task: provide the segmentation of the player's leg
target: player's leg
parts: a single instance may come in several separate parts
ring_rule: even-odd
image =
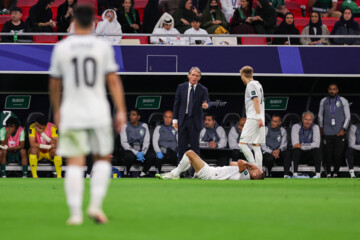
[[[7,150],[0,149],[0,153],[1,167],[1,176],[2,178],[6,178],[6,162],[7,154]]]
[[[322,157],[321,152],[319,148],[315,148],[313,149],[312,149],[310,154],[312,155],[313,161],[315,165],[315,170],[316,174],[314,178],[320,178],[321,176],[321,169]]]
[[[31,147],[29,150],[29,162],[33,178],[38,178],[37,171],[37,165],[39,158],[38,160],[39,149],[35,147]]]
[[[334,159],[333,157],[334,163],[334,173],[333,177],[338,177],[340,167],[342,159],[343,159],[343,155],[345,147],[345,137],[343,136],[337,137],[337,135],[334,139],[335,144],[334,145]]]
[[[294,170],[293,176],[296,177],[298,176],[298,167],[301,155],[302,155],[302,150],[298,148],[294,148],[292,154],[292,161],[294,165],[294,167],[293,172]]]
[[[56,152],[57,149],[56,148],[52,148],[49,153],[50,157],[50,159],[53,159],[54,165],[56,170],[57,176],[57,178],[62,178],[61,173],[62,175],[62,157],[57,155]]]
[[[240,142],[239,145],[240,150],[241,150],[244,155],[246,159],[249,163],[255,163],[254,155],[253,154],[248,146],[248,144],[243,142]]]
[[[253,119],[248,119],[245,123],[245,124],[240,137],[239,147],[241,151],[244,155],[246,159],[249,163],[255,163],[254,155],[253,154],[248,146],[248,143],[253,143],[253,139],[254,131],[256,130],[257,126],[257,121],[251,120]]]
[[[28,167],[28,163],[27,154],[25,149],[20,149],[20,154],[21,160],[22,170],[23,178],[26,178],[27,177]]]
[[[252,145],[253,147],[255,158],[256,165],[260,168],[258,169],[262,169],[263,158],[262,151],[260,145],[261,144],[254,144]]]
[[[355,178],[354,165],[354,155],[355,151],[354,149],[349,147],[346,151],[346,160],[349,170],[349,171],[351,178]]]

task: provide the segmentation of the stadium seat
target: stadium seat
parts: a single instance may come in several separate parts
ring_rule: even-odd
[[[288,148],[292,149],[291,138],[291,129],[294,124],[301,122],[301,119],[299,115],[295,113],[286,113],[282,120],[282,127],[284,127],[287,133]]]
[[[140,44],[148,44],[148,37],[146,36],[125,36],[121,39],[138,39],[140,42]]]
[[[351,121],[350,119],[351,124],[353,124],[360,123],[360,116],[356,113],[351,113]]]
[[[33,36],[33,42],[36,43],[57,43],[58,41],[58,36],[43,36],[45,35],[41,36],[38,35],[36,36],[37,35]]]
[[[278,27],[283,20],[281,17],[277,17],[276,27],[277,25]]]
[[[11,19],[10,15],[0,15],[0,31],[1,31],[3,26],[7,21],[11,20]]]
[[[322,23],[327,26],[330,33],[331,33],[332,30],[336,22],[340,20],[337,18],[322,18]]]
[[[306,17],[295,17],[294,20],[295,25],[298,30],[299,30],[299,33],[300,35],[305,26],[309,24],[310,19]]]
[[[57,10],[60,5],[64,3],[64,0],[54,0],[54,2],[51,7],[52,12],[53,16],[53,20],[56,20],[57,14]]]
[[[236,125],[236,124],[240,119],[241,118],[239,114],[237,113],[227,113],[224,117],[221,125],[224,129],[226,133],[227,135],[232,127]]]
[[[265,123],[264,124],[266,125],[271,122],[271,117],[269,113],[265,113]]]
[[[266,38],[262,37],[243,37],[242,39],[241,37],[242,44],[245,45],[267,45],[267,41]]]
[[[139,8],[137,8],[137,9],[139,13],[140,22],[143,23],[143,17],[145,8],[143,7]]]
[[[21,20],[26,21],[26,19],[27,19],[29,15],[29,11],[31,7],[37,3],[37,0],[17,0],[17,6],[21,8],[23,13],[21,14],[23,15],[21,19]]]
[[[161,112],[155,112],[151,114],[148,121],[148,125],[151,137],[153,132],[156,127],[157,126],[163,124],[163,115],[165,115]]]
[[[354,21],[358,23],[360,26],[360,18],[354,18]]]
[[[291,1],[285,1],[285,6],[292,14],[293,12],[294,17],[301,17],[301,11],[300,4],[299,2]]]

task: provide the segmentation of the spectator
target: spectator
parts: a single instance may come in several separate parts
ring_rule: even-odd
[[[240,8],[240,0],[220,0],[221,6],[222,11],[226,18],[227,22],[230,22],[234,14],[234,12],[239,6]]]
[[[324,162],[326,166],[327,177],[331,177],[331,163],[333,162],[334,166],[334,170],[333,177],[337,177],[339,170],[345,147],[345,132],[349,125],[351,116],[348,102],[345,98],[338,95],[339,90],[337,83],[330,83],[328,89],[329,96],[322,99],[320,103],[318,118],[318,122],[320,127],[320,131],[324,136],[324,145],[326,153],[326,157],[324,158]]]
[[[304,28],[301,34],[302,35],[315,35],[319,36],[324,35],[330,35],[329,31],[326,25],[322,24],[321,15],[317,12],[312,12],[311,14],[311,18],[308,25]],[[302,45],[329,45],[330,43],[329,39],[327,38],[315,38],[317,37],[312,38],[308,37],[303,37],[305,38],[300,38],[300,41]]]
[[[262,144],[261,146],[263,153],[264,164],[267,168],[270,174],[275,162],[277,166],[278,165],[284,165],[284,178],[290,178],[289,173],[291,162],[290,151],[287,150],[287,134],[285,129],[280,125],[282,124],[280,115],[273,115],[270,123],[265,127],[266,135],[266,144]]]
[[[52,14],[51,7],[54,2],[54,0],[39,0],[35,5],[30,8],[29,12],[29,16],[26,21],[26,22],[30,28],[31,33],[32,32],[53,32],[53,28],[56,27],[56,22],[52,21],[53,16]]]
[[[345,0],[345,1],[341,3],[340,10],[343,13],[347,8],[351,9],[352,13],[355,18],[360,17],[360,10],[358,6],[354,1],[350,0]]]
[[[169,110],[164,112],[163,121],[164,119],[164,124],[155,128],[153,135],[153,147],[156,153],[156,166],[158,173],[161,173],[161,168],[164,163],[175,165],[177,165],[177,153],[178,155],[177,136],[178,138],[177,132],[172,125],[173,115],[172,111]]]
[[[257,3],[257,7],[255,13],[256,16],[258,16],[259,21],[255,22],[258,23],[254,25],[255,31],[258,34],[273,34],[276,26],[276,21],[277,21],[275,9],[271,6],[267,0],[258,0]],[[271,40],[268,41],[271,42]]]
[[[255,33],[254,29],[253,24],[256,20],[257,22],[259,17],[255,16],[255,11],[252,7],[253,1],[251,0],[241,0],[241,4],[240,7],[235,10],[234,13],[233,17],[231,22],[230,31],[233,34],[253,34]]]
[[[346,9],[344,10],[344,14],[341,16],[339,21],[335,23],[334,27],[331,33],[331,35],[359,35],[360,33],[359,25],[358,23],[354,21],[354,18],[351,9]],[[332,38],[332,42],[337,45],[359,45],[360,43],[360,39],[358,38]]]
[[[46,159],[54,163],[56,170],[57,178],[61,178],[62,166],[62,157],[56,154],[58,139],[57,127],[52,123],[47,121],[44,116],[39,116],[34,123],[30,125],[29,130],[29,141],[30,145],[29,154],[29,161],[33,178],[38,178],[37,173],[37,164],[39,160]]]
[[[121,145],[125,151],[124,155],[124,159],[126,170],[126,175],[130,175],[130,170],[132,165],[138,163],[142,164],[143,168],[140,176],[146,176],[151,166],[154,165],[154,158],[153,154],[149,151],[150,141],[150,135],[148,125],[139,121],[140,119],[140,114],[138,108],[130,110],[129,122],[122,131],[120,135],[121,137]]]
[[[209,34],[205,30],[200,28],[200,18],[198,17],[196,17],[192,20],[191,25],[193,27],[185,31],[185,35],[190,34],[194,35],[195,34],[205,35]],[[188,43],[186,44],[195,45],[207,45],[212,43],[211,38],[209,37],[191,37],[183,39]]]
[[[315,168],[316,174],[314,178],[321,178],[321,163],[322,159],[320,149],[320,133],[319,126],[313,123],[314,117],[314,113],[307,111],[302,114],[302,123],[294,124],[291,130],[291,139],[293,147],[292,154],[292,161],[294,165],[294,170],[293,177],[297,178],[301,176],[298,175],[298,167],[299,163],[303,163],[311,165],[315,164]]]
[[[224,15],[221,10],[221,8],[219,5],[219,0],[209,0],[208,3],[205,8],[202,15],[202,22],[201,26],[210,34],[214,34],[218,28],[222,28],[227,29],[229,25]]]
[[[58,28],[58,32],[67,32],[67,30],[69,27],[73,17],[73,10],[76,4],[77,0],[65,0],[65,2],[58,7],[57,12],[57,18]]]
[[[231,155],[232,161],[237,161],[240,159],[246,159],[246,158],[239,147],[240,138],[242,130],[246,121],[246,117],[242,117],[235,126],[233,126],[230,130],[228,137],[228,141],[229,147],[232,151]]]
[[[172,35],[176,34],[180,34],[174,27],[174,21],[171,15],[164,13],[162,17],[159,20],[153,32],[153,34],[159,34],[164,35],[166,36],[154,36],[150,37],[150,43],[157,44],[162,44],[175,45],[180,44],[180,39],[176,39],[178,38],[174,36],[167,36],[167,35],[172,34]]]
[[[103,21],[99,22],[96,28],[96,34],[107,35],[109,36],[101,36],[108,41],[113,44],[119,44],[122,37],[120,36],[115,36],[111,34],[122,34],[122,28],[118,21],[117,22],[117,18],[115,10],[109,9],[102,14],[102,17]]]
[[[161,9],[163,9],[164,12],[167,12],[172,15],[172,13],[173,15],[178,8],[179,8],[180,0],[159,0],[159,5]]]
[[[97,0],[98,10],[97,16],[98,15],[102,15],[105,10],[108,9],[114,9],[116,12],[121,5],[121,0]],[[131,1],[133,5],[133,0],[131,0]]]
[[[6,22],[3,27],[1,32],[6,33],[13,33],[15,32],[20,33],[25,32],[29,32],[28,26],[24,23],[26,22],[21,21],[22,13],[22,12],[21,8],[15,7],[13,8],[12,8],[10,12],[11,14],[11,20]],[[16,40],[13,36],[1,36],[2,42],[15,42]],[[30,38],[27,36],[17,36],[17,40],[17,41],[26,40]]]
[[[175,12],[173,15],[174,21],[174,26],[180,33],[184,33],[187,30],[191,28],[190,22],[191,23],[193,18],[198,15],[196,8],[193,7],[192,2],[191,0],[181,0],[179,7]]]
[[[17,6],[17,1],[15,0],[1,0],[0,3],[0,15],[3,14],[8,14],[12,11],[8,11],[10,10]]]
[[[163,14],[160,7],[159,6],[159,0],[149,0],[145,8],[143,18],[143,29],[144,33],[152,33],[154,28],[156,24]]]
[[[138,10],[134,9],[131,0],[122,0],[122,4],[121,5],[119,10],[118,8],[118,21],[120,24],[122,28],[123,33],[139,33],[140,31],[140,19]]]
[[[192,3],[193,5],[197,10],[199,14],[198,16],[200,17],[202,16],[202,12],[203,12],[208,2],[208,0],[192,0]]]
[[[200,144],[201,154],[203,158],[212,159],[217,159],[217,166],[223,166],[228,165],[229,159],[223,151],[219,152],[220,151],[212,151],[215,149],[222,149],[226,148],[227,144],[227,139],[225,131],[223,127],[219,126],[215,119],[214,115],[206,114],[204,122],[204,127],[200,133]]]
[[[285,16],[289,11],[285,6],[285,1],[283,0],[272,0],[269,2],[272,7],[274,8],[277,13],[277,16],[283,18],[285,18]]]
[[[313,9],[311,10],[314,12],[318,12],[320,13],[322,17],[329,17],[340,18],[342,12],[336,11],[337,5],[338,0],[308,0],[308,6]]]
[[[357,124],[351,125],[349,133],[348,144],[349,144],[348,148],[346,152],[346,158],[349,169],[349,171],[351,178],[355,178],[354,168],[354,164],[355,162],[360,165],[360,125],[358,122]]]
[[[279,35],[299,35],[299,30],[295,27],[293,14],[289,12],[289,13],[286,14],[284,19],[276,29],[275,28],[274,34]],[[300,45],[300,43],[299,38],[290,38],[290,43],[288,38],[282,38],[274,37],[273,40],[273,44],[276,45]]]
[[[27,153],[25,149],[25,133],[24,128],[19,125],[19,120],[11,116],[6,123],[6,127],[0,128],[0,141],[1,143],[0,148],[1,170],[1,177],[6,179],[6,164],[15,162],[22,165],[22,170],[23,178],[26,178],[28,169]]]

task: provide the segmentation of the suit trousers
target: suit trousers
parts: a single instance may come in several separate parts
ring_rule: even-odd
[[[321,152],[319,148],[315,148],[310,150],[305,151],[299,148],[294,148],[292,151],[292,160],[294,164],[294,173],[298,173],[298,167],[299,163],[304,163],[310,165],[315,165],[315,171],[320,174],[321,168],[321,160],[322,162],[321,156]]]
[[[190,149],[200,156],[200,150],[199,146],[200,136],[200,131],[202,130],[198,130],[195,125],[195,119],[186,115],[182,123],[179,127],[179,130],[178,135],[179,133],[178,142],[179,156],[178,161],[180,162],[184,153],[188,150],[188,146],[190,143]]]
[[[331,173],[331,165],[333,162],[334,168],[334,173],[338,174],[343,157],[345,146],[345,138],[346,137],[342,136],[339,137],[335,135],[336,136],[324,136],[324,145],[326,156],[324,159],[324,163],[326,167],[326,171],[328,175],[329,174]]]

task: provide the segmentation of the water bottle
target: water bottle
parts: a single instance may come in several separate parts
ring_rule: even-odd
[[[177,45],[180,45],[180,41],[181,37],[180,39],[180,34],[178,34],[177,37]]]
[[[18,42],[18,38],[17,31],[14,31],[14,38],[13,36],[14,43],[17,43]]]
[[[301,10],[301,15],[302,17],[306,17],[306,5],[302,5],[300,6]]]

